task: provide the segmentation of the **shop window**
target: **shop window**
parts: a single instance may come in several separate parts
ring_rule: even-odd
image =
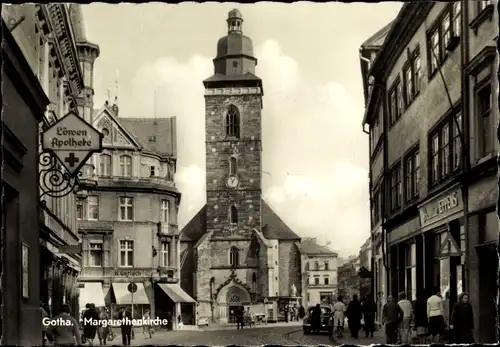
[[[407,298],[411,301],[416,299],[417,279],[417,268],[416,261],[417,263],[416,248],[416,243],[412,243],[407,246],[406,251],[406,290]]]

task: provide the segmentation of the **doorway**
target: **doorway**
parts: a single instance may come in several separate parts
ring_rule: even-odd
[[[496,300],[498,292],[497,281],[498,265],[498,256],[495,244],[481,246],[476,248],[479,260],[479,269],[478,273],[479,287],[479,307],[477,311],[479,316],[479,325],[478,330],[481,343],[492,343],[497,342],[496,335],[498,327],[496,323],[497,313]]]
[[[228,319],[228,323],[236,323],[236,315],[238,311],[242,309],[242,306],[235,306],[233,305],[228,307],[229,312]]]

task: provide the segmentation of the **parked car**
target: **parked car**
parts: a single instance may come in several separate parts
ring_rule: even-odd
[[[330,307],[325,305],[320,306],[321,310],[321,321],[320,332],[327,332],[331,334],[333,331],[333,322],[332,311]],[[314,333],[313,332],[311,324],[311,318],[313,311],[315,307],[309,307],[303,321],[303,328],[304,334]]]
[[[198,320],[198,326],[202,327],[204,326],[208,327],[209,325],[209,321],[207,317],[199,317]]]

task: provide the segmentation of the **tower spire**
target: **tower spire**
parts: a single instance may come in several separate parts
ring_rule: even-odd
[[[112,108],[116,116],[118,116],[119,112],[118,101],[118,76],[115,81],[115,96]]]
[[[242,34],[242,27],[243,19],[241,13],[238,9],[232,9],[228,14],[227,22],[228,26],[228,34],[235,33]]]

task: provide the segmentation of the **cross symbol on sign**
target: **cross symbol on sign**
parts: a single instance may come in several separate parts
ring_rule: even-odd
[[[71,152],[68,157],[64,158],[65,162],[69,163],[70,168],[71,167],[74,167],[76,163],[80,162],[79,161],[79,158],[75,157],[74,153],[72,152]]]

